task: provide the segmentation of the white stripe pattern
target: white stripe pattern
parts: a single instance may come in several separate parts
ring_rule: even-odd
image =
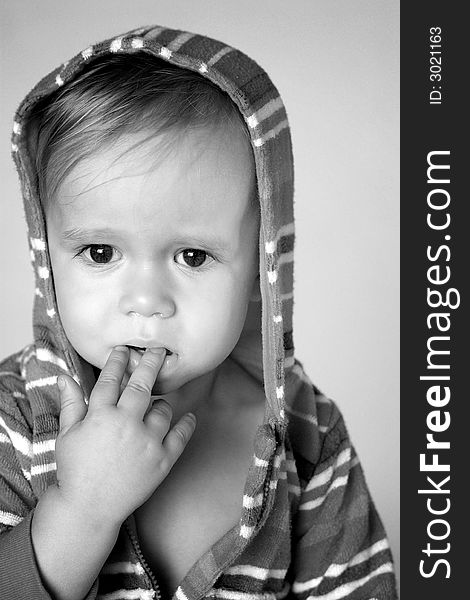
[[[55,78],[56,85],[61,86],[65,83],[59,73]]]
[[[343,487],[347,484],[349,477],[349,473],[343,476],[339,476],[333,480],[325,494],[314,500],[308,501],[303,503],[299,505],[299,510],[312,510],[322,505],[326,498],[333,490]],[[359,464],[357,457],[350,464],[350,472],[352,468]]]
[[[243,507],[247,509],[251,509],[258,506],[261,506],[263,501],[263,493],[261,493],[253,497],[254,496],[244,495],[243,498]]]
[[[318,423],[317,417],[314,415],[302,412],[294,409],[287,405],[286,404],[286,409],[288,413],[292,415],[302,419],[314,425],[317,425]]]
[[[9,428],[1,415],[0,416],[0,425],[6,433],[11,441],[15,450],[27,458],[31,458],[33,453],[32,442],[25,437],[19,433]]]
[[[23,517],[21,517],[12,513],[0,510],[0,523],[1,523],[8,526],[15,526],[19,524],[23,519]]]
[[[281,314],[277,315],[274,315],[273,318],[274,323],[280,323],[284,320],[283,319]]]
[[[393,573],[393,565],[389,562],[382,565],[368,575],[359,579],[343,585],[326,594],[318,595],[310,595],[307,600],[339,600],[349,595],[354,591],[364,585],[375,577],[387,573]]]
[[[31,247],[35,250],[39,251],[43,251],[46,249],[46,245],[44,240],[40,238],[35,238],[31,237],[30,239]]]
[[[143,48],[144,44],[144,40],[141,38],[133,38],[131,42],[131,47],[134,49],[139,49]]]
[[[93,46],[90,46],[81,52],[81,55],[84,60],[88,60],[93,54]]]
[[[294,593],[302,593],[319,586],[324,579],[328,577],[338,577],[344,573],[349,568],[359,564],[368,560],[380,552],[389,548],[388,540],[382,539],[371,546],[355,555],[349,562],[340,564],[331,563],[324,575],[304,582],[294,582],[292,589]]]
[[[333,474],[333,472],[341,466],[350,461],[351,453],[351,448],[347,448],[340,452],[334,464],[329,467],[317,475],[312,478],[308,484],[305,490],[307,492],[314,489],[326,484],[331,478]]]
[[[290,222],[280,227],[276,234],[274,239],[265,243],[265,249],[266,253],[271,254],[275,252],[277,245],[279,241],[282,237],[286,237],[290,235],[293,235],[295,231],[295,227],[294,222]]]
[[[37,270],[38,276],[42,279],[47,279],[49,276],[49,270],[47,267],[39,266]]]
[[[44,362],[48,362],[53,364],[57,366],[66,371],[68,370],[65,361],[46,348],[38,348],[36,351],[36,356],[39,361]]]
[[[111,43],[109,48],[110,52],[115,53],[122,49],[122,42],[123,38],[121,37],[117,37],[119,38],[115,38]]]
[[[35,351],[34,349],[28,352],[27,351],[29,347],[27,348],[26,348],[24,353],[22,357],[22,365],[23,367],[28,363],[31,358],[35,356]]]
[[[277,233],[276,237],[276,241],[277,241],[282,237],[286,236],[293,235],[295,231],[295,226],[293,221],[291,222],[280,227],[280,228]]]
[[[46,309],[47,316],[50,318],[53,318],[55,316],[56,312],[54,308],[49,308],[51,309]]]
[[[234,48],[227,46],[226,46],[216,53],[208,62],[208,66],[210,67],[217,63],[221,58],[230,52],[231,52],[235,49]]]
[[[25,387],[27,391],[35,388],[56,385],[57,380],[57,376],[49,376],[51,377],[47,377],[34,380],[27,382]]]
[[[51,439],[40,441],[42,442],[33,442],[33,454],[38,455],[43,454],[47,452],[55,451],[56,438],[51,438]]]
[[[164,58],[166,59],[170,59],[172,55],[172,52],[166,47],[162,47],[160,50],[159,54]]]
[[[21,133],[21,125],[19,122],[15,121],[13,123],[13,133],[17,135],[20,135]]]
[[[35,290],[35,295],[39,297],[43,298],[44,296],[40,289],[36,287]]]
[[[53,463],[34,465],[31,469],[31,476],[37,476],[42,475],[49,472],[54,471],[57,469],[56,463],[54,461]]]
[[[268,464],[269,464],[267,460],[261,459],[256,456],[255,457],[255,466],[267,468]]]
[[[300,496],[301,493],[301,489],[299,485],[295,484],[288,484],[288,492],[290,492],[296,496]]]
[[[279,386],[277,387],[276,388],[276,396],[278,400],[282,400],[284,397],[284,386]]]
[[[175,594],[179,600],[188,600],[187,596],[185,594],[180,586],[179,585],[175,593]]]
[[[228,575],[240,575],[250,577],[259,580],[264,581],[271,578],[274,579],[283,579],[287,573],[287,569],[270,569],[248,565],[235,565],[226,570],[224,573]]]
[[[276,469],[280,468],[280,467],[282,463],[284,459],[285,461],[285,450],[284,447],[281,453],[276,455],[273,462],[273,467]]]
[[[295,364],[292,368],[292,373],[294,374],[300,379],[311,387],[312,383],[310,379],[299,364]]]
[[[249,539],[252,535],[254,531],[254,526],[241,525],[240,530],[240,536],[244,538],[245,539]]]
[[[256,593],[242,592],[218,588],[212,588],[207,595],[213,598],[221,598],[224,600],[279,600],[287,596],[290,590],[290,584],[287,583],[280,592],[275,593],[265,592]]]
[[[194,33],[185,32],[180,34],[174,39],[174,40],[167,45],[167,48],[172,52],[174,52],[178,50],[190,39],[194,37]]]
[[[144,36],[145,39],[153,39],[155,38],[163,32],[166,28],[161,26],[156,26],[147,32]]]
[[[288,128],[288,123],[287,119],[285,119],[261,137],[254,140],[253,143],[255,147],[260,147],[265,144],[269,140],[275,138],[281,131]]]
[[[145,573],[143,566],[139,563],[133,563],[129,561],[123,561],[105,565],[103,569],[102,568],[102,573],[107,574],[115,574],[124,573],[141,575]]]
[[[281,99],[278,95],[278,97],[267,102],[265,105],[248,117],[247,121],[249,128],[254,128],[260,123],[282,108],[283,108],[283,104]]]
[[[137,588],[132,590],[124,589],[114,591],[106,594],[99,595],[96,597],[100,600],[153,600],[155,597],[155,592],[152,590],[146,590],[141,588]]]
[[[12,444],[11,440],[10,439],[7,435],[2,432],[0,432],[0,443]]]
[[[331,484],[326,493],[322,496],[314,500],[308,501],[303,503],[299,505],[299,510],[311,510],[316,508],[322,505],[329,493],[338,488],[343,487],[347,484],[348,480],[348,475],[337,477]]]
[[[279,266],[280,265],[293,262],[294,258],[294,254],[292,250],[289,252],[280,254],[278,261]]]
[[[286,458],[286,471],[292,472],[293,473],[297,473],[297,470],[295,460],[290,458]]]
[[[295,359],[294,355],[287,357],[286,355],[285,359],[284,364],[285,369],[289,369],[293,367],[295,363]]]
[[[265,250],[267,254],[272,254],[275,252],[276,246],[276,242],[274,241],[270,241],[265,243]]]

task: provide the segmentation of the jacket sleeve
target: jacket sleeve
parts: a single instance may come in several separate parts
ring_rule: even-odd
[[[36,499],[30,484],[31,474],[30,466],[32,453],[32,435],[21,412],[11,398],[7,400],[3,394],[0,397],[0,598],[11,600],[54,600],[43,584],[35,556],[31,534],[31,525]],[[84,600],[93,600],[97,597],[97,580]]]
[[[332,402],[322,402],[318,409],[318,423],[321,434],[321,449],[318,462],[310,467],[310,472],[303,483],[294,525],[294,539],[291,592],[295,599],[348,600],[395,600],[397,596],[392,557],[388,541],[382,523],[371,498],[361,466],[350,440],[341,414]]]

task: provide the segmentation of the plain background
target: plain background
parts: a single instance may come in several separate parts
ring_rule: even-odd
[[[0,158],[1,176],[0,231],[1,313],[0,358],[31,342],[31,311],[33,295],[33,275],[29,262],[21,198],[10,152],[10,134],[14,110],[27,92],[45,74],[92,43],[145,24],[158,24],[209,35],[241,49],[262,65],[279,89],[286,105],[292,131],[296,172],[295,201],[296,239],[294,336],[297,356],[316,385],[336,401],[343,412],[377,506],[385,523],[397,567],[399,563],[399,69],[399,0],[221,0],[173,0],[167,3],[156,0],[81,0],[73,3],[60,0],[1,0],[0,51]]]

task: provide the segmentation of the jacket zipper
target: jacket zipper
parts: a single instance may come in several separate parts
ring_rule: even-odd
[[[132,543],[134,549],[148,577],[151,581],[152,587],[156,594],[156,600],[162,600],[162,595],[156,578],[148,564],[142,552],[137,538],[126,521],[125,526]]]
[[[130,538],[135,551],[144,569],[152,584],[152,586],[156,594],[156,600],[162,600],[162,595],[156,578],[149,566],[142,552],[137,538],[126,521],[125,526]],[[263,489],[263,497],[260,515],[260,519],[262,518],[265,508],[266,502],[268,497],[273,467],[273,461],[271,460],[267,470],[267,474]],[[221,570],[217,575],[213,582],[215,582],[222,572]]]
[[[260,513],[260,520],[263,516],[264,510],[265,510],[265,506],[269,493],[271,481],[272,472],[273,468],[273,460],[275,459],[272,459],[269,464],[267,471],[266,479],[264,484],[263,495],[262,505]]]

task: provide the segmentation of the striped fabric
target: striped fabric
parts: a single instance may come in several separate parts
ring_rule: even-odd
[[[253,459],[247,475],[239,522],[193,565],[174,594],[177,599],[219,598],[229,600],[314,599],[384,600],[396,598],[392,559],[384,529],[372,503],[359,462],[337,407],[315,388],[294,356],[292,327],[294,226],[293,219],[293,171],[291,141],[285,107],[266,73],[252,60],[231,46],[196,34],[156,26],[144,27],[88,47],[43,79],[24,100],[15,116],[11,149],[21,181],[36,286],[34,312],[34,343],[0,364],[0,533],[9,532],[26,518],[48,486],[56,481],[54,448],[58,430],[58,397],[55,385],[58,373],[66,372],[80,382],[89,395],[80,359],[68,342],[58,318],[42,212],[37,194],[36,179],[28,153],[28,117],[35,104],[75,77],[96,57],[116,53],[146,52],[178,66],[199,72],[227,92],[242,114],[249,130],[255,159],[261,215],[260,238],[260,281],[262,308],[262,331],[244,346],[234,349],[246,357],[246,368],[258,374],[266,396],[266,417],[253,442]],[[132,515],[123,525],[116,544],[88,598],[111,600],[159,598],[158,573],[151,573],[139,546]]]

